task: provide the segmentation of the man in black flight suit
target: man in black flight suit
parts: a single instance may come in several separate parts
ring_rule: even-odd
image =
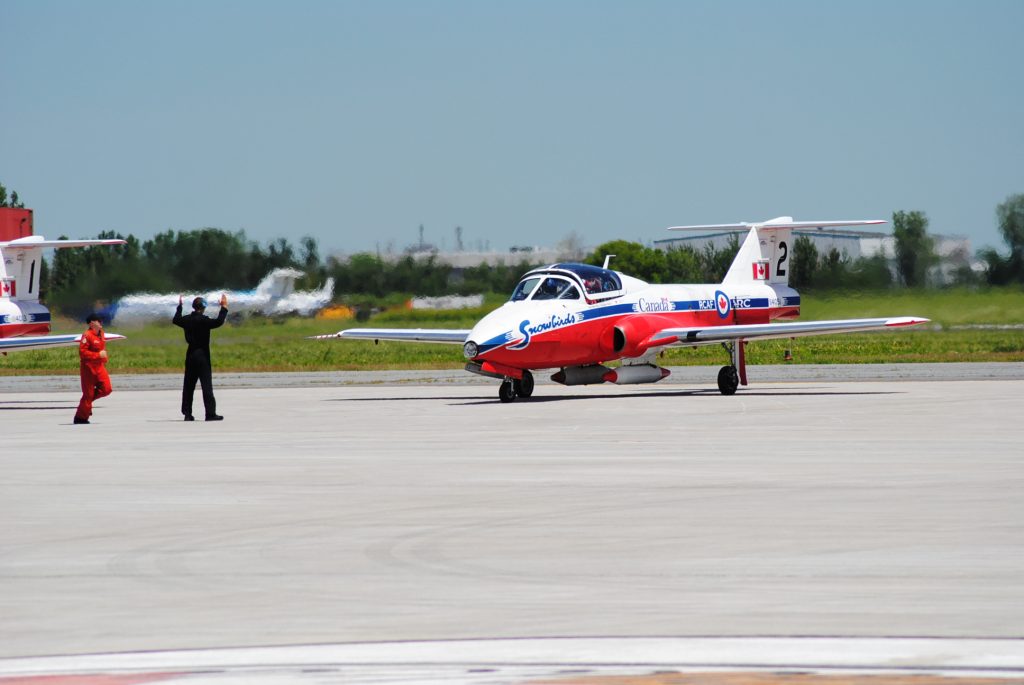
[[[196,297],[193,301],[193,312],[187,316],[182,316],[182,297],[179,295],[179,303],[172,321],[176,325],[184,329],[185,339],[188,345],[186,356],[181,410],[185,421],[194,421],[192,409],[194,391],[197,379],[201,385],[207,422],[223,420],[223,416],[216,414],[216,403],[212,387],[212,371],[210,357],[210,331],[223,325],[228,312],[226,295],[222,294],[219,302],[220,310],[216,319],[211,319],[204,314],[207,303],[203,297]]]

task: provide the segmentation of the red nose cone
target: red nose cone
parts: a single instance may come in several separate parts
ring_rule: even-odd
[[[661,373],[661,378],[663,379],[670,375],[671,373],[672,372],[668,369],[663,367],[660,369]]]
[[[618,376],[615,370],[610,370],[602,376],[602,381],[608,383],[616,383],[618,379]]]

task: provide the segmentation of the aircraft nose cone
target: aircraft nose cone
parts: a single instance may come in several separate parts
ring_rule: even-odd
[[[497,339],[501,337],[504,323],[500,317],[496,316],[497,312],[491,312],[477,322],[470,332],[463,347],[463,354],[468,359],[473,359],[488,352],[495,346]]]

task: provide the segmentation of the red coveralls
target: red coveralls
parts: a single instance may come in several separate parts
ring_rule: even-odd
[[[79,350],[80,356],[80,372],[82,391],[82,397],[75,416],[76,419],[88,420],[92,413],[92,404],[94,400],[107,396],[112,392],[111,380],[105,368],[106,359],[100,357],[100,352],[105,350],[105,338],[102,330],[98,333],[88,328],[81,338]]]

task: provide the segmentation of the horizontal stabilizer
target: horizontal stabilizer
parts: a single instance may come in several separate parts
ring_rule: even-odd
[[[712,230],[745,231],[755,227],[758,231],[777,229],[802,229],[825,228],[847,226],[854,226],[877,225],[887,223],[883,220],[839,220],[817,221],[795,221],[790,217],[780,217],[762,222],[745,222],[718,224],[679,226],[670,227],[666,230],[675,231],[705,231]]]
[[[312,336],[311,339],[327,339],[336,338],[359,339],[386,340],[408,342],[422,342],[456,344],[461,345],[465,343],[471,331],[467,329],[463,330],[453,329],[387,329],[353,328],[326,335]]]

